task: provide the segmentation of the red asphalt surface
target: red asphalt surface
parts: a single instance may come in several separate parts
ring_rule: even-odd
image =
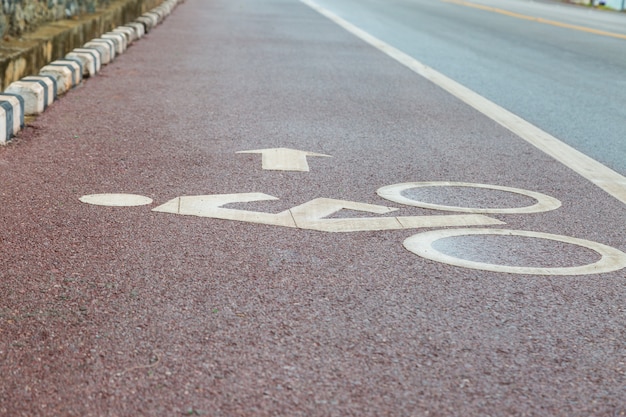
[[[294,0],[186,0],[167,20],[92,78],[57,101],[0,154],[0,416],[616,416],[626,414],[626,271],[576,276],[535,276],[472,270],[423,259],[404,249],[402,242],[421,230],[331,233],[155,212],[150,210],[178,196],[260,192],[280,198],[276,201],[235,205],[239,209],[278,212],[320,197],[397,207],[399,216],[455,214],[399,205],[378,197],[375,190],[385,185],[417,181],[459,181],[508,186],[541,192],[561,200],[563,207],[546,213],[493,215],[509,229],[538,231],[588,239],[626,251],[625,206],[501,127]],[[519,262],[549,267],[591,263],[595,254],[576,246],[511,237],[508,241],[471,238],[459,251],[492,263]],[[318,152],[333,158],[309,158],[310,173],[261,170],[261,156],[237,151],[282,147]],[[148,207],[108,207],[83,204],[78,198],[97,193],[134,193],[155,199]],[[457,205],[525,205],[527,200],[507,200],[505,194],[469,193]]]

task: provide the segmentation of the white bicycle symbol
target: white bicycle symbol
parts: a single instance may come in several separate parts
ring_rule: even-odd
[[[405,249],[423,258],[456,266],[505,273],[539,275],[579,275],[612,272],[626,267],[626,253],[610,246],[587,240],[562,235],[520,230],[481,228],[467,228],[473,226],[490,226],[506,224],[486,214],[520,214],[544,212],[557,209],[562,205],[559,200],[541,193],[503,186],[456,182],[412,182],[386,186],[377,190],[377,194],[384,199],[403,205],[448,212],[450,211],[467,214],[382,217],[327,218],[344,209],[382,215],[399,210],[395,208],[337,199],[318,198],[278,213],[252,211],[223,207],[229,204],[273,200],[279,199],[263,193],[245,193],[190,196],[176,197],[151,211],[220,219],[328,232],[348,232],[453,227],[455,229],[440,229],[415,234],[403,241]],[[573,267],[532,267],[492,264],[468,260],[447,254],[435,249],[434,242],[447,238],[474,235],[514,236],[547,240],[571,244],[592,250],[601,257],[595,262]],[[492,190],[517,194],[533,199],[536,203],[528,206],[508,208],[477,208],[427,203],[410,198],[408,191],[425,187],[465,187]],[[110,206],[135,206],[151,204],[152,200],[147,197],[129,194],[95,194],[81,197],[80,201],[91,204]]]

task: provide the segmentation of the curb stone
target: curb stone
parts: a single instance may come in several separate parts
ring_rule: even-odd
[[[155,13],[144,13],[144,14],[140,16],[135,20],[141,23],[143,23],[146,28],[146,33],[147,33],[155,27],[156,27],[159,22],[158,21],[158,17],[159,15]]]
[[[78,48],[66,54],[65,59],[71,59],[80,61],[82,65],[83,69],[83,77],[90,77],[96,75],[99,70],[99,57],[96,56],[95,52],[80,51]]]
[[[38,75],[28,76],[23,78],[22,80],[27,81],[37,81],[44,87],[45,91],[45,109],[54,102],[58,96],[58,89],[56,79],[54,76],[45,74],[40,74]]]
[[[65,93],[75,86],[77,84],[75,76],[79,69],[76,63],[70,64],[57,64],[58,60],[43,67],[40,71],[39,75],[50,75],[56,78],[57,86],[57,93],[60,95]]]
[[[124,53],[127,48],[127,43],[126,38],[124,34],[112,32],[109,32],[102,35],[101,36],[102,39],[107,39],[113,41],[115,45],[116,55],[120,55]]]
[[[136,39],[137,40],[141,39],[145,34],[145,26],[142,24],[138,22],[130,22],[125,25],[120,27],[134,29],[135,33]]]
[[[101,63],[101,65],[106,65],[111,62],[111,56],[109,47],[100,43],[91,42],[87,42],[81,49],[83,50],[87,50],[95,52],[99,56],[99,60]]]
[[[12,133],[20,130],[24,125],[24,101],[22,97],[18,95],[8,94],[0,94],[0,104],[1,108],[0,115],[0,144],[6,143],[10,138]],[[1,114],[3,110],[4,115]]]
[[[122,54],[133,42],[142,38],[170,15],[174,8],[185,0],[166,0],[162,4],[143,14],[131,22],[121,25],[106,33],[85,43],[82,47],[76,48],[66,54],[64,58],[52,61],[40,69],[38,75],[30,75],[13,82],[0,95],[0,145],[6,145],[24,126],[24,116],[41,114],[51,105],[58,96],[64,94],[81,83],[84,78],[96,76],[102,65],[106,65],[113,61],[117,55]]]
[[[120,33],[124,35],[126,39],[127,43],[128,47],[129,46],[137,39],[136,36],[135,30],[133,28],[126,26],[119,26],[112,31],[115,33]]]
[[[85,44],[85,46],[89,46],[100,45],[108,49],[109,57],[106,63],[112,62],[116,56],[116,49],[114,40],[101,38],[93,39]]]
[[[56,82],[53,81],[46,77],[29,76],[13,83],[3,92],[21,96],[24,101],[24,111],[25,115],[36,115],[41,113],[54,101],[54,92],[56,89]],[[13,136],[17,132],[11,132]]]
[[[76,76],[78,79],[76,83],[79,84],[82,80],[85,69],[84,68],[83,62],[81,59],[70,57],[68,58],[67,56],[65,57],[53,62],[65,63],[69,62],[78,65],[79,72]]]

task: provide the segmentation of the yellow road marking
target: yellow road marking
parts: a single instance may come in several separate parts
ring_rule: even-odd
[[[626,40],[626,34],[622,34],[604,31],[591,28],[542,18],[518,13],[494,7],[478,4],[463,0],[441,0],[442,2],[455,4],[487,11],[521,19],[533,21],[544,24],[590,33],[602,36],[617,38]]]

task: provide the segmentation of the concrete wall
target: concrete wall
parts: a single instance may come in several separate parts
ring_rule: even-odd
[[[111,5],[112,0],[0,0],[0,39],[5,39],[5,37],[18,37],[26,33],[32,32],[42,25],[46,23],[79,17],[105,9]],[[146,1],[150,6],[156,3],[153,1]]]
[[[1,6],[14,6],[14,13],[18,17],[3,15],[8,24],[14,20],[19,23],[22,16],[15,10],[24,10],[24,6],[29,6],[33,16],[40,14],[36,21],[24,23],[23,32],[18,36],[5,35],[0,41],[0,91],[11,83],[25,76],[37,74],[43,66],[54,60],[60,59],[72,50],[110,30],[133,20],[145,12],[159,6],[164,0],[0,0]],[[62,15],[58,20],[48,21],[44,19],[57,19],[60,8],[76,3],[76,14],[69,19]],[[95,13],[89,12],[91,6],[95,6]]]
[[[2,0],[2,7],[0,11],[0,36],[19,36],[27,32],[32,31],[44,23],[69,18],[83,14],[95,12],[98,7],[106,6],[110,0]]]

